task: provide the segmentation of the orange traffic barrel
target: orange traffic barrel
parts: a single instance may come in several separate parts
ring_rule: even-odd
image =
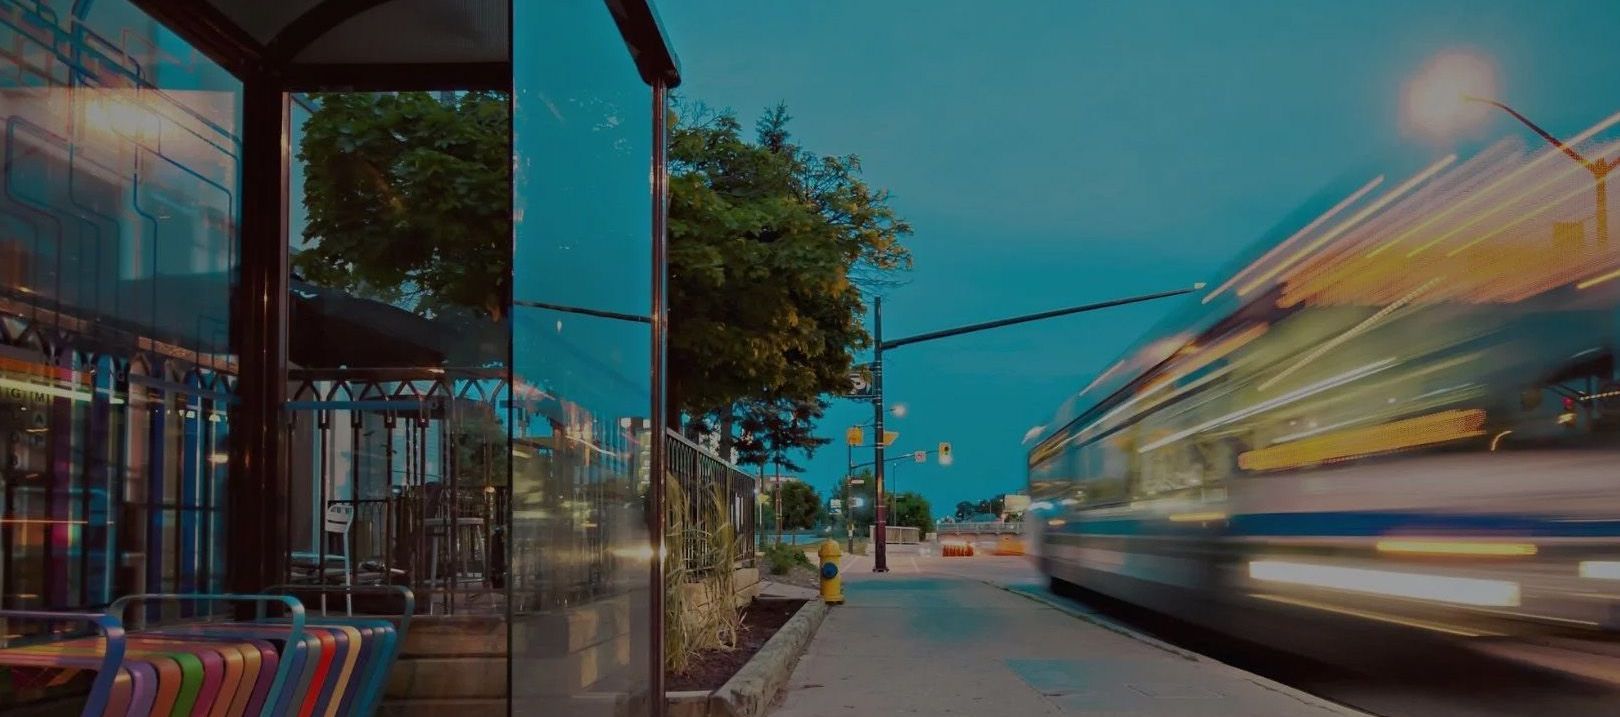
[[[969,557],[974,555],[974,549],[971,544],[959,542],[943,543],[941,554],[944,557]]]
[[[1004,535],[999,538],[993,553],[998,556],[1021,556],[1025,554],[1024,546],[1021,540],[1014,536],[1008,535]]]

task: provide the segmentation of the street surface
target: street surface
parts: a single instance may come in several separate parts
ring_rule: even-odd
[[[891,573],[873,575],[870,556],[850,556],[844,563],[847,603],[833,609],[794,672],[774,717],[919,714],[1004,715],[1139,715],[1143,717],[1349,715],[1357,713],[1215,662],[1084,619],[1058,606],[1001,587],[1031,589],[1037,576],[1021,558],[944,558],[914,549],[890,551]]]
[[[1620,674],[1602,678],[1613,658],[1597,654],[1570,669],[1538,669],[1493,657],[1512,645],[1434,641],[1430,635],[1413,635],[1411,640],[1372,639],[1356,644],[1298,641],[1304,651],[1288,653],[1198,628],[1092,594],[1054,595],[1025,557],[942,558],[931,546],[891,548],[888,575],[871,574],[871,556],[845,556],[844,565],[849,603],[832,614],[790,684],[789,700],[776,715],[890,714],[866,709],[874,703],[906,713],[910,698],[941,713],[973,714],[980,688],[1035,690],[1028,714],[1094,714],[1098,708],[1074,699],[1062,686],[1045,695],[1052,684],[1029,667],[1027,652],[1109,675],[1098,654],[1137,659],[1098,634],[1097,623],[1165,643],[1365,713],[1395,717],[1501,717],[1548,714],[1573,716],[1620,714]],[[837,683],[849,694],[877,692],[872,703],[816,692]],[[1275,629],[1309,634],[1311,627],[1279,619]],[[920,684],[905,673],[921,669]],[[1293,712],[1246,712],[1251,715],[1289,714]],[[855,705],[840,713],[833,703]],[[917,634],[903,633],[904,626],[917,626]],[[1199,714],[1222,714],[1205,706]],[[1177,714],[1152,710],[1138,714]]]

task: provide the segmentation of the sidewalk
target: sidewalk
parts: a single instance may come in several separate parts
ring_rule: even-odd
[[[1211,660],[1197,659],[1109,629],[1039,601],[963,575],[948,559],[919,555],[917,565],[883,575],[856,572],[857,565],[846,565],[846,605],[834,607],[790,678],[782,703],[770,713],[774,717],[882,716],[903,714],[1016,715],[1095,715],[1157,717],[1240,717],[1360,715],[1352,709],[1342,708]]]

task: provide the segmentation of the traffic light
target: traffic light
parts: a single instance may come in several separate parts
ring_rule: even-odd
[[[950,465],[952,462],[951,444],[947,442],[941,442],[938,446],[938,451],[939,461],[941,465]]]

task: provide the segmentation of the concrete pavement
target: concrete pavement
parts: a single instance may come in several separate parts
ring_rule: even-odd
[[[832,610],[791,677],[774,717],[880,716],[910,714],[1009,715],[1095,715],[1157,717],[1241,717],[1360,715],[1255,676],[1091,621],[997,585],[1009,585],[1025,590],[1036,578],[1027,561],[1017,558],[945,558],[914,552],[890,552],[890,574],[871,574],[871,557],[852,556],[844,562],[847,603]]]

